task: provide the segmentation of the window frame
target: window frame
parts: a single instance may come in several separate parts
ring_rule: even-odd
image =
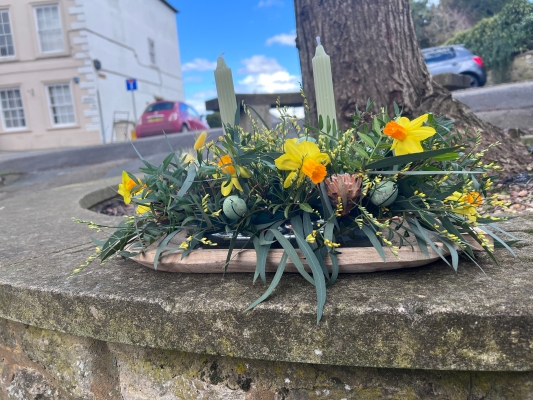
[[[157,65],[156,60],[157,62],[155,46],[155,42],[153,39],[149,38],[148,38],[148,46],[150,61],[152,65]]]
[[[13,90],[18,90],[20,95],[20,100],[22,105],[22,109],[24,120],[24,126],[14,127],[6,127],[6,121],[4,113],[4,109],[2,104],[1,95],[0,98],[0,105],[2,124],[3,130],[7,132],[19,131],[23,131],[28,129],[28,122],[27,115],[25,109],[21,86],[8,86],[4,87],[0,87],[0,92],[4,91]]]
[[[77,121],[76,110],[74,102],[74,97],[70,81],[57,82],[49,83],[45,84],[45,93],[47,98],[48,106],[48,111],[50,118],[51,127],[55,128],[70,127],[77,125]],[[74,121],[67,123],[54,123],[54,117],[53,108],[50,90],[50,87],[57,86],[64,86],[68,86],[70,95],[72,109],[72,113],[74,117]]]
[[[3,12],[7,13],[9,22],[10,32],[13,50],[13,54],[4,56],[3,57],[0,53],[0,60],[3,60],[16,58],[16,52],[14,36],[13,32],[13,28],[11,20],[10,12],[9,8],[2,8],[4,9],[0,9],[0,14],[4,13]],[[4,24],[1,22],[0,20],[0,24]],[[8,36],[5,33],[4,36]]]
[[[63,24],[62,17],[61,8],[59,3],[47,3],[45,4],[38,4],[33,6],[33,10],[35,27],[39,49],[39,53],[43,55],[48,55],[61,54],[66,52],[67,50],[64,34]],[[37,14],[37,9],[42,8],[49,7],[53,7],[57,7],[58,13],[59,27],[61,31],[60,35],[62,42],[62,46],[61,50],[43,51],[42,46],[40,33]]]

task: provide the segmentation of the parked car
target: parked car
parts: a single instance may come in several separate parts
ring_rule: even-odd
[[[452,45],[450,46],[445,46],[422,49],[422,54],[429,71],[433,75],[437,75],[447,73],[461,74],[470,76],[470,87],[476,87],[483,86],[486,82],[486,73],[482,58],[474,54],[468,50],[462,45]]]
[[[209,129],[209,126],[204,122],[199,114],[190,105],[177,101],[160,100],[149,105],[143,113],[136,126],[136,135],[138,138],[157,135],[174,133]]]

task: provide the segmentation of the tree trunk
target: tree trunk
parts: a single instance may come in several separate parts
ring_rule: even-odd
[[[368,99],[375,100],[374,111],[385,105],[392,114],[394,101],[403,108],[403,114],[411,118],[426,112],[432,112],[437,116],[444,115],[455,120],[457,128],[463,129],[468,126],[471,136],[477,128],[483,131],[483,148],[499,140],[501,145],[488,151],[486,159],[497,160],[506,168],[506,174],[521,172],[532,161],[524,145],[505,135],[502,130],[483,121],[473,114],[467,106],[452,99],[450,92],[433,81],[423,60],[416,38],[408,0],[294,0],[297,31],[296,41],[299,52],[304,90],[309,100],[311,124],[317,124],[315,93],[313,85],[312,61],[316,46],[315,36],[319,36],[327,54],[331,57],[333,80],[339,126],[346,127],[352,122],[351,116],[357,108],[364,108]]]

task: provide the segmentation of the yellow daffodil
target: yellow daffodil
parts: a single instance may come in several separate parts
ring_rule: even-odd
[[[192,162],[196,161],[196,159],[195,157],[188,153],[184,153],[183,156],[184,156],[183,161],[186,165],[190,164]]]
[[[282,155],[275,160],[275,164],[278,169],[286,171],[291,171],[284,182],[284,188],[287,188],[297,179],[299,185],[307,175],[315,185],[323,181],[326,175],[326,170],[325,166],[330,162],[329,156],[325,153],[321,153],[319,148],[314,142],[304,141],[297,143],[297,139],[287,139],[284,145],[285,154]]]
[[[233,161],[229,155],[224,155],[219,159],[218,165],[223,173],[231,175],[231,182],[224,182],[221,188],[222,196],[228,196],[231,192],[234,187],[242,192],[243,190],[238,178],[236,168],[238,168],[241,176],[245,178],[250,178],[250,173],[244,168],[239,167],[233,165]]]
[[[151,210],[149,205],[138,205],[136,211],[137,214],[143,214],[150,211]]]
[[[437,132],[434,128],[421,125],[428,119],[428,114],[425,114],[411,121],[405,117],[401,117],[395,121],[391,121],[387,123],[383,131],[384,134],[393,138],[394,140],[391,149],[395,151],[395,155],[402,155],[422,152],[424,151],[420,142],[432,136]]]
[[[124,202],[125,204],[129,204],[131,201],[132,194],[131,190],[136,186],[141,184],[139,180],[135,181],[129,177],[129,176],[126,171],[122,171],[122,183],[118,185],[118,193],[123,196]]]
[[[205,142],[207,137],[207,133],[206,131],[202,131],[196,140],[193,147],[195,151],[197,151],[204,147]]]
[[[475,222],[478,216],[477,207],[482,204],[482,198],[480,192],[472,191],[466,194],[463,194],[459,192],[455,192],[451,195],[446,198],[444,202],[452,202],[451,208],[454,213],[464,215],[468,219]]]

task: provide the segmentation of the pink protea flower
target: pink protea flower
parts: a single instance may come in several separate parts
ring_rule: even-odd
[[[348,214],[354,207],[355,200],[360,196],[361,188],[362,178],[355,174],[335,174],[324,180],[327,190],[328,196],[333,206],[337,205],[340,198],[343,208],[342,215],[344,216]]]

